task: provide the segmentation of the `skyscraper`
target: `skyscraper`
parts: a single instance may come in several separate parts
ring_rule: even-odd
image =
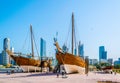
[[[98,60],[96,59],[89,59],[89,63],[90,65],[94,65],[98,63]]]
[[[10,57],[10,62],[12,65],[16,65],[16,62],[11,58]],[[12,46],[10,49],[13,54],[14,52],[14,48]]]
[[[75,47],[74,51],[74,55],[77,55],[77,49]]]
[[[0,53],[0,65],[2,65],[3,64],[2,53]]]
[[[3,50],[7,50],[6,49],[10,50],[10,39],[9,38],[5,38],[3,44]]]
[[[104,46],[100,46],[99,49],[99,61],[106,60],[107,60],[107,50],[106,52]]]
[[[108,61],[112,66],[113,63],[113,58],[109,58]]]
[[[114,61],[114,66],[117,65],[119,65],[120,63],[120,58],[117,58],[119,59]]]
[[[107,60],[107,51],[104,51],[104,52],[103,56],[104,54],[103,59]]]
[[[78,49],[78,54],[79,56],[84,58],[84,46],[85,45],[81,44],[81,42],[79,42]]]
[[[62,50],[65,52],[68,52],[68,49],[66,45],[65,44],[62,46]]]
[[[46,42],[42,37],[40,40],[40,55],[41,57],[45,57],[46,55]]]
[[[9,56],[5,50],[2,51],[2,55],[3,63],[1,64],[5,65],[9,64],[10,58],[9,60]]]
[[[5,38],[3,42],[3,50],[1,54],[2,60],[2,64],[5,65],[9,64],[10,62],[10,58],[7,52],[6,51],[6,50],[10,50],[10,39],[9,38]]]
[[[14,48],[12,47],[10,48],[11,52],[15,53],[14,52]]]

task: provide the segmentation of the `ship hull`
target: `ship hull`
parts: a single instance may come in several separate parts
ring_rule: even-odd
[[[14,58],[14,60],[16,63],[18,65],[22,68],[24,72],[31,72],[40,71],[42,66],[42,71],[45,71],[46,73],[47,69],[47,68],[51,68],[52,61],[53,60],[44,60],[42,61],[30,58],[28,58],[21,56],[10,55],[13,60]],[[51,69],[51,70],[52,70],[53,69]]]
[[[67,74],[68,73],[76,73],[85,74],[85,61],[81,58],[79,56],[75,56],[69,53],[64,53],[58,52],[57,54],[56,52],[56,57],[58,61],[58,63],[62,66],[59,68],[63,69],[64,68]]]
[[[28,66],[38,66],[39,67],[41,62],[42,61],[30,58],[20,56],[10,55],[12,58],[13,59],[15,59],[13,60],[17,63],[16,64],[20,66],[24,65],[25,67],[25,65]]]
[[[23,65],[19,66],[22,68],[23,72],[40,72],[41,70],[41,68],[36,66],[32,66]]]
[[[85,68],[75,65],[65,64],[63,66],[62,64],[60,68],[63,69],[64,66],[64,68],[67,74],[68,73],[69,74],[74,73],[85,74]]]

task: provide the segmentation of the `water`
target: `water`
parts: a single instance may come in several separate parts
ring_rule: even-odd
[[[116,82],[110,81],[99,81],[96,83],[120,83],[120,82]]]

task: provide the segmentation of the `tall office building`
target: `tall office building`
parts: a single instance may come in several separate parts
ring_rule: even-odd
[[[94,65],[98,63],[98,60],[96,59],[89,59],[89,63],[90,65]]]
[[[6,51],[7,49],[10,50],[10,39],[9,38],[5,38],[3,42],[3,50],[1,54],[2,58],[2,64],[5,65],[9,64],[10,62],[10,58],[7,52]]]
[[[8,54],[4,49],[2,52],[2,57],[3,61],[2,64],[5,65],[9,64],[10,58]]]
[[[0,53],[0,65],[2,65],[3,61],[2,57],[2,53]]]
[[[11,58],[9,58],[10,62],[12,65],[16,65],[16,62]],[[14,52],[14,48],[12,46],[10,49],[13,54]]]
[[[10,48],[11,52],[15,53],[14,52],[14,47],[12,47]]]
[[[84,46],[85,45],[81,44],[81,42],[79,42],[78,49],[78,54],[79,56],[84,58]]]
[[[10,50],[10,39],[9,38],[5,38],[3,44],[3,50],[7,50],[6,49]]]
[[[102,59],[105,48],[104,50],[104,46],[100,46],[99,49],[99,62],[101,58]]]
[[[77,49],[75,47],[74,51],[74,55],[77,55]]]
[[[107,51],[104,51],[103,56],[104,54],[103,59],[107,60]]]
[[[120,63],[120,58],[117,59],[119,60],[114,61],[114,65],[119,65]]]
[[[113,58],[109,58],[108,61],[110,64],[113,64]]]
[[[99,49],[99,59],[100,63],[102,61],[107,61],[107,50],[106,52],[104,46],[100,46]]]
[[[68,52],[68,49],[66,45],[65,44],[62,46],[62,50],[65,52]]]
[[[46,55],[46,42],[42,37],[40,40],[40,55],[41,57],[45,57]]]

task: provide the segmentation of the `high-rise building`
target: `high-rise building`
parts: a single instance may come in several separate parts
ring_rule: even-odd
[[[15,53],[14,52],[14,47],[12,47],[10,48],[11,52]]]
[[[0,53],[0,65],[2,65],[3,64],[2,53]]]
[[[46,42],[42,37],[40,40],[40,55],[41,57],[45,57],[46,55]]]
[[[66,45],[65,44],[62,46],[62,50],[65,52],[68,52],[68,49]]]
[[[119,65],[120,63],[120,58],[117,59],[119,60],[114,61],[114,65]]]
[[[10,62],[10,58],[7,52],[6,51],[6,50],[10,50],[10,39],[9,38],[5,38],[3,42],[3,50],[1,54],[2,60],[2,64],[5,65],[9,64]]]
[[[109,58],[108,61],[110,64],[113,64],[113,58]]]
[[[77,49],[75,47],[74,51],[74,55],[77,55]]]
[[[9,60],[10,62],[9,57],[9,56],[7,52],[3,50],[2,53],[2,57],[3,61],[2,59],[2,64],[5,65],[9,64]]]
[[[98,60],[96,59],[89,59],[89,63],[90,65],[94,65],[98,63]]]
[[[107,51],[104,51],[103,55],[103,59],[107,60]]]
[[[99,49],[99,61],[107,61],[107,50],[106,52],[104,46],[100,46]]]
[[[12,65],[16,65],[16,62],[11,58],[10,57],[10,62]],[[13,54],[14,52],[14,48],[12,46],[10,49]]]
[[[10,39],[9,38],[5,38],[3,44],[3,50],[7,50],[6,49],[10,50]]]
[[[78,49],[78,54],[79,56],[84,58],[84,45],[79,42]]]
[[[99,61],[102,59],[103,55],[105,48],[104,50],[104,46],[100,46],[99,49]]]

